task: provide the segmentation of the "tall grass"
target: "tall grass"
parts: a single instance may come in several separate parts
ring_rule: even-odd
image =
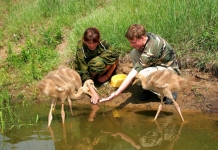
[[[0,110],[0,133],[4,133],[4,132],[6,128],[6,122],[14,122],[13,117],[12,118],[13,113],[10,106],[9,101],[10,103],[10,96],[7,90],[5,90],[1,89],[0,98],[0,107],[1,105]],[[5,112],[7,113],[8,117],[6,118],[5,114],[4,116]]]
[[[183,58],[190,57],[198,60],[196,67],[202,68],[209,64],[218,65],[217,46],[218,48],[218,1],[214,0],[191,0],[159,0],[155,1],[149,0],[125,0],[120,1],[114,0],[83,0],[79,1],[73,0],[36,0],[38,1],[22,0],[16,1],[10,0],[5,1],[1,1],[0,10],[1,10],[0,17],[0,50],[6,50],[8,57],[4,60],[0,60],[1,64],[0,75],[0,95],[5,95],[3,89],[8,89],[9,101],[13,100],[30,101],[36,98],[35,83],[39,80],[49,71],[57,67],[60,63],[65,62],[75,54],[77,40],[80,39],[85,29],[92,26],[96,27],[100,29],[102,38],[107,40],[122,54],[128,53],[131,49],[127,41],[124,36],[127,29],[131,24],[139,23],[145,26],[148,32],[153,32],[160,35],[168,41],[175,49],[179,58]],[[64,41],[67,41],[67,47],[64,48],[64,53],[59,53],[56,47]],[[0,124],[3,124],[4,120],[1,115]],[[4,109],[0,111],[4,115],[7,110]],[[0,103],[0,108],[4,107],[4,103]],[[27,93],[24,91],[30,91]]]

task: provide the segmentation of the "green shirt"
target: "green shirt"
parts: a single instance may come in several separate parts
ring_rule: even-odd
[[[172,48],[164,39],[159,36],[152,33],[147,33],[148,40],[147,41],[144,47],[144,49],[141,56],[139,61],[134,65],[134,70],[135,68],[138,72],[145,68],[149,67],[160,66],[167,67],[171,67],[180,75],[179,70],[176,58],[176,55]]]
[[[91,63],[91,59],[92,61],[95,57],[95,61],[97,58],[97,61],[102,61],[106,64],[113,64],[118,57],[118,56],[115,50],[109,45],[108,41],[104,40],[101,41],[97,46],[95,50],[90,50],[87,45],[82,42],[82,40],[79,40],[77,46],[76,56],[75,65],[75,69],[80,75],[83,81],[88,80],[86,79],[91,79],[91,76],[89,70],[91,66],[91,69],[96,69],[95,72],[102,72],[104,71],[102,67],[100,65],[98,68],[98,64],[95,64]],[[96,57],[99,56],[99,58]],[[100,68],[102,69],[99,69]]]

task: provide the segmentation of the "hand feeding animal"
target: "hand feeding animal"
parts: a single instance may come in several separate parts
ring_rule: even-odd
[[[43,80],[39,82],[37,86],[40,91],[48,96],[52,98],[50,112],[49,110],[48,121],[48,127],[49,125],[50,127],[53,116],[52,117],[52,112],[59,98],[61,101],[61,109],[62,123],[64,123],[65,119],[64,104],[67,98],[70,108],[72,114],[71,100],[69,99],[77,99],[81,97],[82,93],[85,93],[91,96],[88,86],[93,86],[94,89],[96,89],[92,80],[88,80],[84,82],[83,86],[82,87],[82,82],[80,76],[75,70],[66,67],[62,67],[58,69],[50,72]]]

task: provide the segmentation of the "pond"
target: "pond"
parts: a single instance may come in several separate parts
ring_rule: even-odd
[[[60,111],[60,105],[57,105],[50,128],[47,127],[48,121],[47,117],[51,105],[42,103],[44,104],[34,104],[27,106],[29,107],[19,106],[13,107],[13,111],[20,117],[20,125],[13,128],[2,135],[0,133],[0,150],[6,150],[10,149],[19,150],[62,150],[66,149],[77,150],[130,150],[138,149],[167,150],[171,150],[175,149],[180,150],[217,150],[218,130],[218,114],[188,113],[183,113],[184,118],[187,122],[183,123],[177,112],[168,112],[162,111],[156,121],[152,121],[157,111],[140,110],[135,108],[129,109],[116,109],[102,105],[84,105],[78,106],[74,103],[73,108],[73,114],[71,114],[69,108],[65,107],[66,116],[64,125],[63,126]]]

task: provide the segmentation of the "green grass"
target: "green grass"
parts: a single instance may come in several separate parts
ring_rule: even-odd
[[[132,24],[139,23],[145,26],[148,32],[153,32],[160,35],[168,41],[173,46],[177,53],[179,59],[183,60],[190,59],[197,60],[195,66],[202,70],[208,67],[211,68],[218,65],[218,56],[217,52],[218,42],[218,1],[212,0],[203,1],[195,0],[159,0],[155,1],[143,0],[88,0],[36,0],[38,1],[22,0],[17,1],[9,0],[2,0],[0,7],[0,49],[7,51],[7,57],[5,60],[1,59],[0,80],[0,93],[3,98],[0,104],[0,108],[4,107],[5,100],[4,96],[5,91],[2,89],[7,89],[9,96],[9,101],[31,101],[37,97],[35,86],[36,81],[37,82],[51,70],[70,59],[75,53],[77,40],[80,39],[85,29],[92,26],[96,27],[100,29],[102,38],[107,40],[123,55],[129,52],[131,48],[124,35],[128,27]],[[68,43],[61,55],[55,48],[64,41]],[[1,127],[5,119],[1,116],[9,110],[1,109],[0,124]],[[33,94],[20,92],[18,91],[27,91]]]

